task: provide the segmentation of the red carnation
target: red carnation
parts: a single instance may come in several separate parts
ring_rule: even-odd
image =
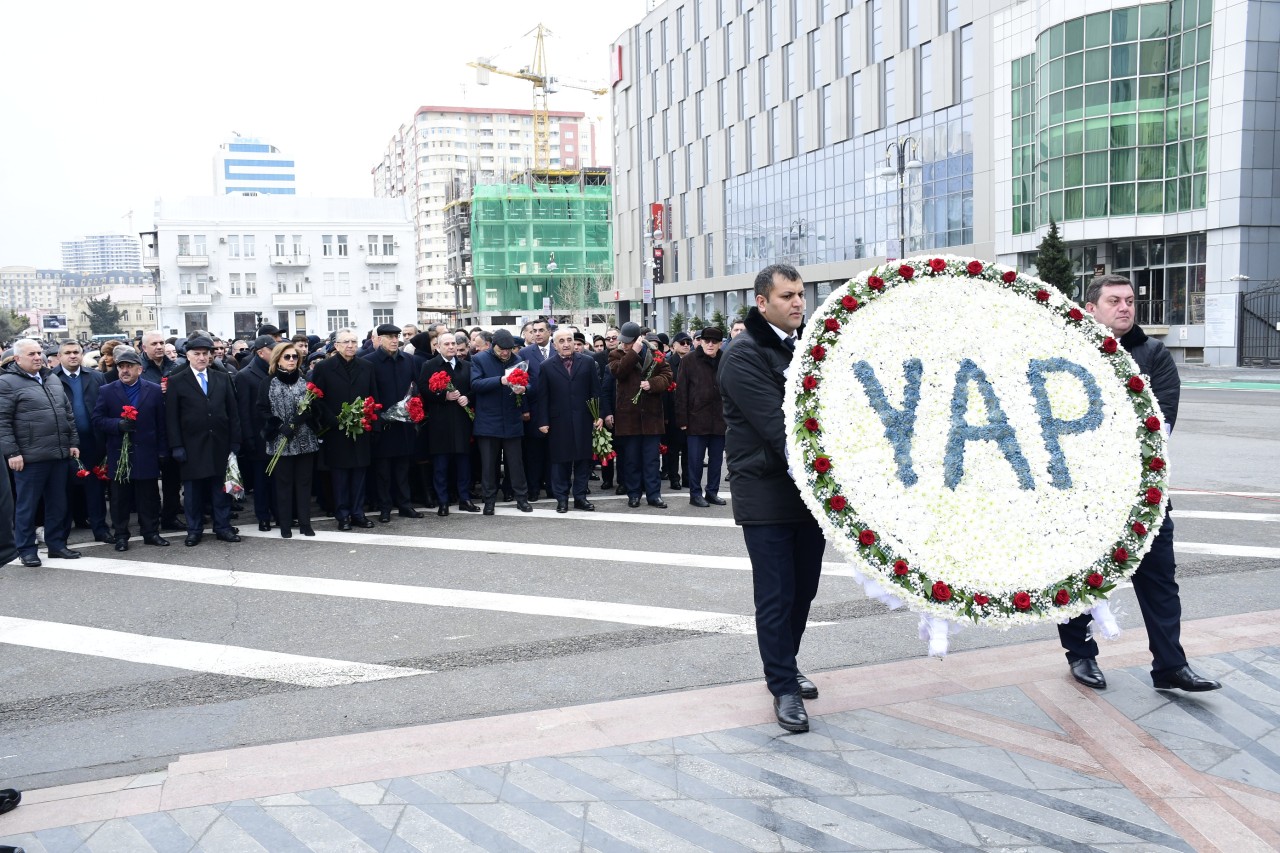
[[[657,350],[653,350],[653,358],[656,363],[660,364],[664,363],[665,359],[664,355],[661,351]]]
[[[1113,553],[1112,558],[1118,563],[1125,563],[1129,558],[1129,552],[1123,547],[1117,547]]]
[[[847,505],[846,498],[840,495],[835,495],[830,498],[828,502],[829,508],[833,511],[839,512],[845,509]]]
[[[807,430],[812,433],[816,433],[820,431],[820,425],[816,418],[810,417],[805,420],[804,425]]]
[[[978,606],[984,606],[989,603],[989,597],[983,594],[975,594],[973,597],[973,603]]]
[[[1088,575],[1086,582],[1090,588],[1100,589],[1104,582],[1103,575],[1095,572]]]
[[[1148,463],[1148,468],[1153,471],[1159,471],[1164,469],[1166,465],[1165,461],[1160,457],[1153,457]]]
[[[1077,308],[1072,308],[1068,313],[1069,319],[1073,321],[1078,322],[1082,320],[1084,316],[1083,312]]]
[[[949,601],[952,596],[952,591],[948,585],[941,581],[936,581],[932,587],[932,595],[935,600],[943,602]]]
[[[1136,521],[1132,524],[1131,528],[1134,533],[1139,536],[1144,536],[1148,534],[1148,529],[1145,524],[1140,521]]]
[[[824,325],[825,330],[829,332],[837,332],[840,328],[840,323],[836,318],[825,318]]]
[[[1161,503],[1163,496],[1162,491],[1156,487],[1151,487],[1146,490],[1145,499],[1148,504],[1157,505]]]
[[[876,533],[870,529],[863,529],[859,535],[859,544],[866,546],[871,546],[875,544],[878,538]]]
[[[907,561],[900,559],[893,564],[893,570],[896,576],[904,576],[908,573],[909,567]]]
[[[821,474],[829,471],[831,467],[830,459],[826,456],[816,456],[812,463],[814,470]]]
[[[820,345],[815,345],[811,350],[811,355],[815,361],[820,361],[824,359],[826,354],[826,351],[824,347]]]
[[[1144,422],[1146,429],[1151,432],[1157,432],[1160,430],[1161,426],[1159,418],[1155,416],[1149,416]]]
[[[1130,377],[1127,383],[1129,389],[1134,392],[1140,392],[1144,390],[1145,384],[1140,376],[1135,375]]]
[[[841,303],[844,309],[851,311],[857,310],[859,303],[855,296],[847,295],[842,298]]]
[[[136,421],[138,416],[138,411],[134,406],[125,405],[122,410],[121,417],[128,420]]]
[[[79,468],[75,473],[76,478],[86,478],[90,476],[90,471],[83,468]]]
[[[804,389],[808,391],[814,390],[818,385],[818,380],[815,376],[809,375],[803,376],[802,384]]]
[[[867,281],[868,287],[874,291],[878,291],[883,290],[885,284],[883,280],[876,276],[870,276]]]
[[[415,396],[410,398],[407,404],[407,411],[413,423],[420,423],[426,418],[424,407],[420,397]]]
[[[668,387],[668,392],[675,392],[679,383],[672,381]]]
[[[916,273],[912,266],[904,264],[899,267],[898,273],[903,279],[908,280],[912,279]]]
[[[1048,291],[1044,289],[1038,289],[1035,294],[1035,298],[1040,302],[1048,302],[1050,295]]]
[[[968,264],[966,268],[969,274],[975,276],[980,274],[984,268],[982,263],[976,260],[972,260]]]
[[[446,391],[452,382],[447,371],[441,370],[434,373],[429,377],[428,384],[429,391],[433,393],[441,393]]]
[[[1024,611],[1030,609],[1031,605],[1031,597],[1026,591],[1016,593],[1013,597],[1013,603],[1016,609]]]
[[[940,273],[945,269],[946,265],[945,261],[940,258],[933,258],[928,261],[929,268],[935,273]]]
[[[1116,339],[1112,337],[1107,337],[1103,342],[1101,349],[1104,353],[1111,354],[1115,353],[1118,349],[1118,343]]]
[[[1070,593],[1065,588],[1061,588],[1056,592],[1054,600],[1056,604],[1060,606],[1070,603],[1071,599]]]
[[[1012,270],[1008,270],[1003,273],[1001,277],[1005,283],[1013,283],[1016,279],[1016,272]]]

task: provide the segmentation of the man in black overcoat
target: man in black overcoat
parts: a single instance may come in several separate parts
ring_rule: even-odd
[[[449,468],[453,466],[460,510],[479,513],[480,509],[471,499],[470,489],[472,482],[471,451],[472,421],[468,408],[471,402],[471,368],[469,363],[456,355],[460,346],[454,338],[447,335],[437,338],[438,354],[424,364],[417,385],[427,416],[424,430],[427,434],[427,448],[431,457],[434,476],[433,485],[438,503],[438,516],[449,516]],[[449,375],[454,391],[431,391],[431,377],[441,371]]]
[[[261,531],[269,531],[274,513],[274,487],[266,473],[269,458],[263,433],[265,422],[257,403],[266,386],[270,358],[277,341],[270,335],[261,335],[250,345],[253,355],[245,366],[236,374],[235,385],[242,436],[241,450],[238,456],[244,481],[253,488],[254,496],[254,511]],[[286,525],[291,519],[283,519]]]
[[[547,448],[550,464],[552,493],[557,502],[557,512],[566,514],[571,491],[575,510],[593,511],[595,506],[587,499],[588,479],[592,464],[592,434],[595,429],[603,426],[605,416],[610,413],[602,396],[600,376],[594,359],[584,353],[575,353],[574,334],[570,328],[559,328],[553,336],[554,353],[540,365],[534,419],[540,433],[547,437]],[[600,419],[593,419],[587,403],[593,399],[601,401]]]
[[[172,458],[179,463],[187,531],[186,546],[197,546],[203,537],[203,519],[206,501],[211,503],[214,533],[221,542],[239,542],[240,538],[231,527],[231,500],[224,490],[225,476],[230,454],[238,452],[241,440],[241,422],[230,374],[210,368],[212,340],[201,335],[187,341],[186,350],[189,370],[169,378],[165,398],[167,438]]]
[[[351,530],[353,526],[370,529],[375,524],[364,516],[364,505],[366,474],[371,460],[372,442],[368,433],[361,433],[353,440],[338,427],[338,419],[342,405],[363,397],[375,397],[374,369],[368,360],[357,358],[359,340],[355,331],[348,328],[338,332],[335,341],[337,355],[319,362],[314,369],[312,381],[325,396],[312,404],[317,407],[321,430],[326,428],[321,449],[322,459],[330,471],[334,500],[334,513],[339,523],[339,530]]]
[[[422,518],[423,514],[412,507],[408,474],[413,464],[417,433],[415,424],[388,420],[384,418],[374,423],[373,464],[381,523],[390,523],[392,506],[398,509],[400,516],[408,518]],[[413,357],[400,350],[400,329],[392,324],[381,324],[377,329],[377,348],[365,357],[374,371],[375,399],[388,409],[400,402],[407,394],[418,373]]]

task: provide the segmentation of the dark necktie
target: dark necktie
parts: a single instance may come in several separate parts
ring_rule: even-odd
[[[566,372],[571,375],[573,359],[571,357],[562,359]]]
[[[785,348],[790,352],[794,352],[796,342],[794,336],[788,336],[783,341]]]

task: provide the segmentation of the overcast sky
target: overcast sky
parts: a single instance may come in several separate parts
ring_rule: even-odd
[[[155,198],[211,194],[213,153],[232,132],[263,138],[297,159],[303,196],[371,196],[371,171],[396,129],[422,104],[531,107],[532,84],[496,76],[483,88],[465,62],[490,55],[499,67],[515,70],[532,62],[535,39],[524,35],[542,22],[554,33],[547,41],[547,65],[551,76],[608,87],[608,45],[646,12],[644,0],[592,3],[581,0],[470,0],[369,0],[361,4],[272,0],[219,0],[212,2],[74,2],[6,3],[3,15],[5,79],[0,85],[0,266],[19,264],[56,268],[61,264],[60,241],[94,233],[127,233],[132,209],[134,233],[152,225]],[[599,118],[597,137],[603,157],[610,154],[610,99],[566,89],[550,97],[551,109],[574,109]]]

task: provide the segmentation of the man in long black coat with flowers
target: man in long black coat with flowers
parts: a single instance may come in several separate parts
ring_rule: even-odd
[[[433,485],[438,503],[437,513],[441,516],[449,516],[449,470],[453,467],[460,510],[479,513],[480,509],[473,501],[470,492],[472,481],[471,451],[472,435],[472,419],[468,408],[471,404],[471,364],[457,355],[460,345],[449,335],[437,337],[437,354],[425,362],[417,384],[427,417],[425,426],[427,450],[431,458],[433,473]],[[453,390],[444,389],[437,391],[431,390],[431,378],[441,372],[447,375]]]
[[[422,518],[423,514],[413,507],[410,499],[409,476],[416,445],[416,428],[414,424],[388,420],[384,418],[374,423],[373,446],[374,472],[381,522],[389,524],[393,505],[405,518]],[[382,324],[376,329],[378,347],[365,357],[374,370],[375,399],[388,409],[400,402],[407,394],[418,373],[414,359],[400,350],[400,329],[392,324]]]
[[[612,413],[603,399],[600,376],[594,359],[584,353],[575,353],[572,329],[562,328],[553,333],[553,354],[539,365],[537,390],[534,397],[535,411],[533,419],[539,432],[546,436],[551,475],[550,483],[559,514],[567,512],[571,491],[575,510],[593,511],[595,506],[587,499],[588,479],[592,463],[592,435],[595,428],[603,426],[603,418]],[[592,399],[601,401],[600,420],[592,419],[588,405]]]
[[[370,529],[375,524],[364,515],[366,473],[371,460],[372,445],[369,433],[361,433],[354,440],[339,428],[339,416],[342,406],[358,398],[375,397],[374,369],[367,359],[357,358],[359,339],[353,329],[343,329],[337,333],[335,344],[337,354],[318,363],[314,370],[312,381],[325,395],[311,405],[316,408],[321,428],[326,430],[321,449],[322,459],[330,471],[334,497],[334,513],[339,523],[339,530],[351,530],[353,525]]]

